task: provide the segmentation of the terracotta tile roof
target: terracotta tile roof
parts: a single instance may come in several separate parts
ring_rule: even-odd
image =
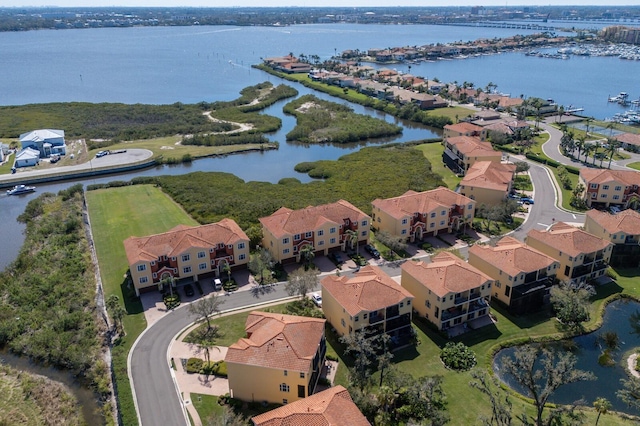
[[[575,257],[581,254],[594,252],[602,250],[612,243],[580,229],[567,224],[563,222],[557,222],[547,230],[539,230],[533,229],[527,234],[527,238],[531,238],[539,241],[551,247],[569,255]]]
[[[627,185],[640,185],[640,172],[628,170],[613,170],[605,169],[583,168],[580,171],[580,176],[588,183],[595,183],[600,184],[613,181],[617,181]]]
[[[176,256],[192,247],[210,248],[220,243],[228,245],[243,241],[248,241],[248,237],[233,219],[224,219],[216,223],[192,227],[184,225],[179,225],[167,232],[144,237],[130,237],[123,241],[129,264],[132,265],[140,261],[153,261],[164,255],[168,257]]]
[[[373,206],[379,208],[393,217],[398,219],[416,213],[423,213],[430,212],[436,209],[443,208],[449,209],[455,205],[459,205],[464,206],[476,202],[471,199],[448,189],[444,187],[440,187],[430,191],[418,192],[410,190],[401,196],[385,199],[377,199],[372,202]]]
[[[324,333],[324,325],[326,320],[306,317],[254,311],[249,314],[245,324],[245,328],[248,337],[240,339],[229,347],[224,361],[278,369],[308,372]]]
[[[346,276],[339,277],[332,275],[326,276],[321,282],[323,290],[328,291],[336,300],[350,315],[354,316],[363,311],[374,311],[395,305],[408,298],[414,299],[412,294],[402,287],[377,266],[367,266],[362,268],[350,278]]]
[[[605,230],[610,234],[614,234],[619,232],[623,232],[628,235],[640,235],[640,213],[637,212],[631,209],[624,210],[615,215],[605,212],[592,209],[585,214],[592,219]]]
[[[339,385],[283,406],[252,418],[253,426],[341,426],[345,425],[354,426],[371,426],[368,421],[353,402],[347,390]]]
[[[615,139],[619,141],[624,143],[633,145],[638,146],[640,147],[640,134],[626,133],[625,133],[615,136]]]
[[[484,128],[490,131],[511,135],[515,133],[514,132],[511,127],[510,127],[503,121],[499,120],[497,121],[485,126]]]
[[[446,138],[448,143],[456,148],[459,152],[469,156],[484,156],[491,155],[501,158],[501,152],[494,150],[490,142],[485,142],[476,137],[468,136],[457,136],[455,137]]]
[[[452,131],[459,133],[476,132],[480,133],[483,129],[482,127],[471,123],[465,122],[461,122],[455,124],[445,125],[444,129]]]
[[[490,277],[456,256],[447,252],[442,252],[432,257],[432,263],[426,263],[423,261],[414,261],[410,260],[402,264],[402,270],[412,276],[437,295],[443,297],[450,293],[458,293],[470,290],[479,287],[488,281],[493,281]]]
[[[366,214],[349,202],[344,200],[336,201],[338,202],[316,206],[311,206],[297,210],[282,207],[271,215],[259,219],[262,225],[272,233],[276,237],[280,237],[287,234],[293,235],[313,230],[317,228],[324,223],[329,222],[338,225],[342,225],[344,220],[347,219],[360,221],[368,217]]]
[[[513,107],[521,105],[524,101],[523,99],[519,98],[512,98],[505,96],[504,96],[500,98],[499,102],[499,106],[504,108]]]
[[[477,256],[511,276],[515,276],[521,273],[527,273],[545,269],[557,262],[555,259],[511,237],[504,237],[493,247],[486,245],[474,245],[469,249],[469,253]]]
[[[475,163],[469,168],[459,185],[491,189],[502,191],[506,192],[509,188],[510,183],[512,182],[516,167],[514,164],[504,164],[488,161],[480,161]]]

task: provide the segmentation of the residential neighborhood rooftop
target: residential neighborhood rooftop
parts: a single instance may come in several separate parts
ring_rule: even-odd
[[[507,191],[515,173],[516,166],[513,164],[505,164],[489,161],[480,161],[473,164],[466,173],[459,185],[466,185],[483,188]]]
[[[279,209],[271,215],[259,219],[262,225],[269,230],[274,236],[279,237],[286,235],[293,235],[308,231],[310,229],[318,228],[323,222],[330,222],[341,225],[347,217],[352,220],[360,220],[368,217],[366,214],[349,202],[344,200],[340,200],[336,202],[317,206],[311,206],[297,210],[293,210],[289,208],[283,207]]]
[[[640,213],[637,212],[631,209],[624,210],[617,214],[611,214],[607,212],[594,209],[592,209],[586,212],[586,215],[592,219],[608,232],[612,234],[623,232],[629,235],[640,235]]]
[[[488,281],[493,281],[490,277],[450,252],[442,252],[432,257],[432,262],[428,263],[421,261],[408,261],[402,264],[402,269],[424,284],[438,296],[443,297],[450,293],[459,293],[476,288]]]
[[[470,247],[469,252],[474,254],[485,261],[511,276],[516,276],[520,273],[527,273],[544,269],[553,264],[556,260],[512,237],[507,236],[498,241],[495,247],[487,245],[476,244]]]
[[[307,372],[317,351],[318,345],[324,335],[324,326],[326,320],[314,318],[254,311],[249,314],[244,327],[248,336],[240,339],[229,347],[224,361],[287,370]]]
[[[255,426],[339,426],[343,425],[356,426],[371,426],[368,421],[356,406],[347,390],[343,386],[339,385],[288,404],[260,415],[256,416],[251,419]]]
[[[458,133],[475,132],[480,132],[484,129],[482,127],[468,122],[459,122],[459,123],[447,125],[443,128],[446,130],[450,130],[454,131]]]
[[[476,202],[471,199],[448,189],[444,187],[440,187],[433,190],[421,192],[410,190],[400,196],[386,199],[377,199],[372,202],[373,205],[385,211],[390,215],[396,218],[401,218],[419,212],[429,212],[436,208],[444,208],[449,209],[454,205],[464,206]]]
[[[130,266],[140,261],[151,261],[156,260],[161,256],[173,257],[192,247],[210,247],[222,242],[226,245],[249,239],[236,222],[231,219],[226,218],[218,222],[199,226],[193,226],[179,225],[164,233],[141,237],[129,237],[123,242]]]
[[[589,183],[597,183],[595,184],[605,183],[613,181],[617,181],[625,184],[626,185],[640,185],[640,172],[629,170],[616,170],[606,169],[584,168],[580,168],[580,176]]]
[[[467,156],[485,156],[489,154],[501,157],[500,151],[494,150],[490,142],[485,142],[476,137],[470,136],[456,136],[454,137],[447,138],[448,143],[453,146],[461,153]]]
[[[362,268],[351,277],[329,275],[322,279],[321,284],[352,317],[363,311],[373,311],[397,304],[408,298],[413,298],[413,295],[376,266],[369,265]]]
[[[612,243],[605,240],[578,228],[572,226],[563,222],[557,222],[551,226],[548,230],[541,230],[533,229],[527,234],[528,238],[533,238],[547,245],[571,256],[575,257],[584,253],[591,253],[605,248]]]

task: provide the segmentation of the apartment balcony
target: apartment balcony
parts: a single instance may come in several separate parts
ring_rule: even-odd
[[[571,274],[572,279],[584,276],[591,273],[591,264],[587,264],[589,265],[582,265],[574,268]]]
[[[386,326],[386,332],[388,333],[391,331],[405,327],[411,325],[411,315],[407,313],[400,316],[391,320],[387,321]]]
[[[608,263],[603,260],[596,260],[596,261],[593,266],[593,272],[599,271],[605,269],[609,266]]]
[[[385,315],[387,319],[393,318],[399,316],[399,306],[395,305],[394,306],[390,306],[386,308],[386,310]]]
[[[446,310],[443,310],[441,316],[441,321],[448,321],[466,314],[468,310],[458,307],[456,308],[450,308]]]
[[[385,317],[384,312],[380,311],[372,311],[374,312],[370,312],[368,321],[370,325],[379,323],[385,320]]]
[[[469,304],[469,308],[468,311],[469,313],[474,312],[480,310],[484,308],[488,308],[489,306],[488,302],[483,298],[481,298]]]
[[[629,245],[640,245],[640,237],[634,236],[636,237],[627,237],[624,242],[624,244]]]
[[[471,292],[469,296],[469,300],[472,301],[477,299],[481,297],[481,293],[479,291],[477,292]]]

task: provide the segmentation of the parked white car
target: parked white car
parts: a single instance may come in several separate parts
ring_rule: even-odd
[[[320,293],[313,293],[311,296],[311,298],[314,304],[319,307],[322,307],[322,298]]]

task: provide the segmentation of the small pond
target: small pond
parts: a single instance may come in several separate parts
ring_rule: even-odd
[[[626,299],[622,299],[610,303],[606,308],[602,328],[592,333],[574,338],[573,341],[577,348],[574,352],[578,359],[576,368],[594,373],[597,379],[592,381],[585,381],[562,386],[550,398],[551,402],[569,404],[583,398],[590,407],[596,398],[601,397],[607,398],[611,402],[613,410],[638,415],[640,411],[629,407],[615,396],[616,392],[622,388],[620,381],[629,377],[626,369],[627,357],[635,347],[640,347],[640,335],[634,333],[629,319],[632,314],[640,310],[640,303]],[[608,366],[603,366],[598,363],[599,356],[603,353],[604,345],[599,343],[598,337],[607,332],[616,332],[620,341],[620,347],[612,353],[616,365]],[[502,357],[507,356],[512,356],[515,348],[508,348],[498,352],[493,362],[493,368],[497,377],[514,389],[522,393],[523,389],[516,385],[511,377],[505,374],[502,368]]]

